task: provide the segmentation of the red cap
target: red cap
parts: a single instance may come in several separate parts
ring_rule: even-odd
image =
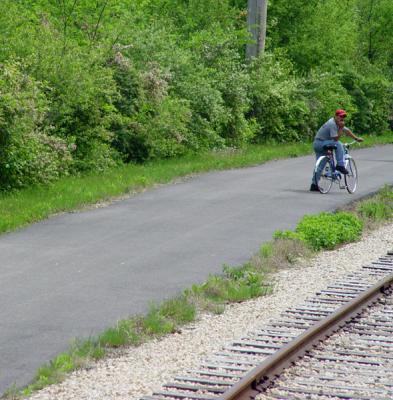
[[[346,117],[347,115],[346,111],[343,109],[337,109],[335,113],[336,116],[342,117]]]

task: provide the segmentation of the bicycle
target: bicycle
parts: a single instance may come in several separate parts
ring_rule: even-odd
[[[358,176],[356,164],[349,152],[350,147],[358,141],[349,142],[344,144],[344,160],[345,164],[344,165],[348,172],[348,174],[342,174],[336,170],[336,164],[333,151],[336,147],[334,145],[324,146],[326,154],[318,158],[314,170],[314,178],[320,193],[325,194],[329,192],[333,184],[334,183],[338,184],[340,189],[346,189],[351,194],[356,191],[358,182]],[[317,178],[320,171],[319,180]],[[344,175],[344,180],[343,182],[342,175]]]

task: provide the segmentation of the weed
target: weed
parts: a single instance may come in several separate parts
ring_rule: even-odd
[[[195,320],[196,312],[196,307],[192,302],[188,300],[186,296],[182,295],[168,300],[162,304],[160,308],[160,312],[164,317],[173,320],[177,324],[183,324]]]
[[[296,238],[289,238],[285,237],[283,238],[277,237],[271,242],[262,246],[258,255],[254,256],[252,262],[257,269],[262,269],[266,271],[275,271],[279,269],[286,268],[293,264],[301,258],[308,258],[314,253],[305,242]],[[266,249],[270,249],[267,252]]]
[[[175,323],[172,321],[164,317],[161,313],[159,307],[152,305],[149,312],[143,320],[142,324],[144,332],[149,335],[161,336],[175,331]]]
[[[20,391],[14,383],[12,386],[11,386],[6,390],[1,398],[5,400],[18,400],[21,398],[21,394]]]
[[[370,219],[373,221],[378,222],[386,220],[390,218],[392,214],[392,209],[388,205],[381,202],[370,200],[361,204],[358,209],[359,213],[363,218]]]
[[[367,221],[371,221],[376,223],[380,223],[390,219],[393,215],[393,192],[391,187],[385,186],[373,198],[362,201],[357,205],[356,210],[360,217]]]

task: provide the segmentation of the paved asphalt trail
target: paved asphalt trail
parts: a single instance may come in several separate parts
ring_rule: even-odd
[[[293,229],[304,214],[336,209],[355,199],[376,191],[386,183],[393,183],[393,145],[352,151],[357,161],[360,178],[359,189],[355,195],[349,195],[346,191],[335,188],[327,196],[308,191],[314,159],[310,156],[271,162],[255,167],[203,174],[180,183],[158,187],[107,207],[82,212],[62,214],[14,233],[0,236],[0,394],[12,384],[25,385],[31,380],[37,368],[68,347],[73,337],[85,338],[115,324],[118,319],[146,311],[151,301],[159,301],[175,294],[194,283],[201,282],[211,273],[220,273],[223,264],[238,265],[244,262],[265,242],[270,240],[275,229]]]

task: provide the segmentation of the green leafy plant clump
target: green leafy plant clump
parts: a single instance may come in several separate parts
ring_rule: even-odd
[[[194,296],[200,296],[205,297],[211,301],[220,303],[225,302],[238,302],[250,299],[261,295],[267,293],[269,289],[264,285],[265,275],[262,271],[258,271],[248,265],[241,267],[234,267],[224,266],[224,275],[218,275],[210,276],[206,282],[200,285],[194,285],[189,293]]]
[[[304,216],[297,226],[294,232],[290,231],[277,231],[274,235],[275,238],[297,239],[306,242],[313,250],[318,251],[324,249],[332,249],[338,245],[360,239],[363,227],[363,222],[354,214],[347,212],[338,212],[336,213],[322,213],[318,215],[308,215]]]
[[[362,221],[352,214],[347,212],[339,212],[335,213],[322,213],[316,216],[306,216],[301,220],[296,229],[296,230],[314,250],[328,249],[332,249],[340,244],[351,242],[360,239],[362,232],[363,225]]]

